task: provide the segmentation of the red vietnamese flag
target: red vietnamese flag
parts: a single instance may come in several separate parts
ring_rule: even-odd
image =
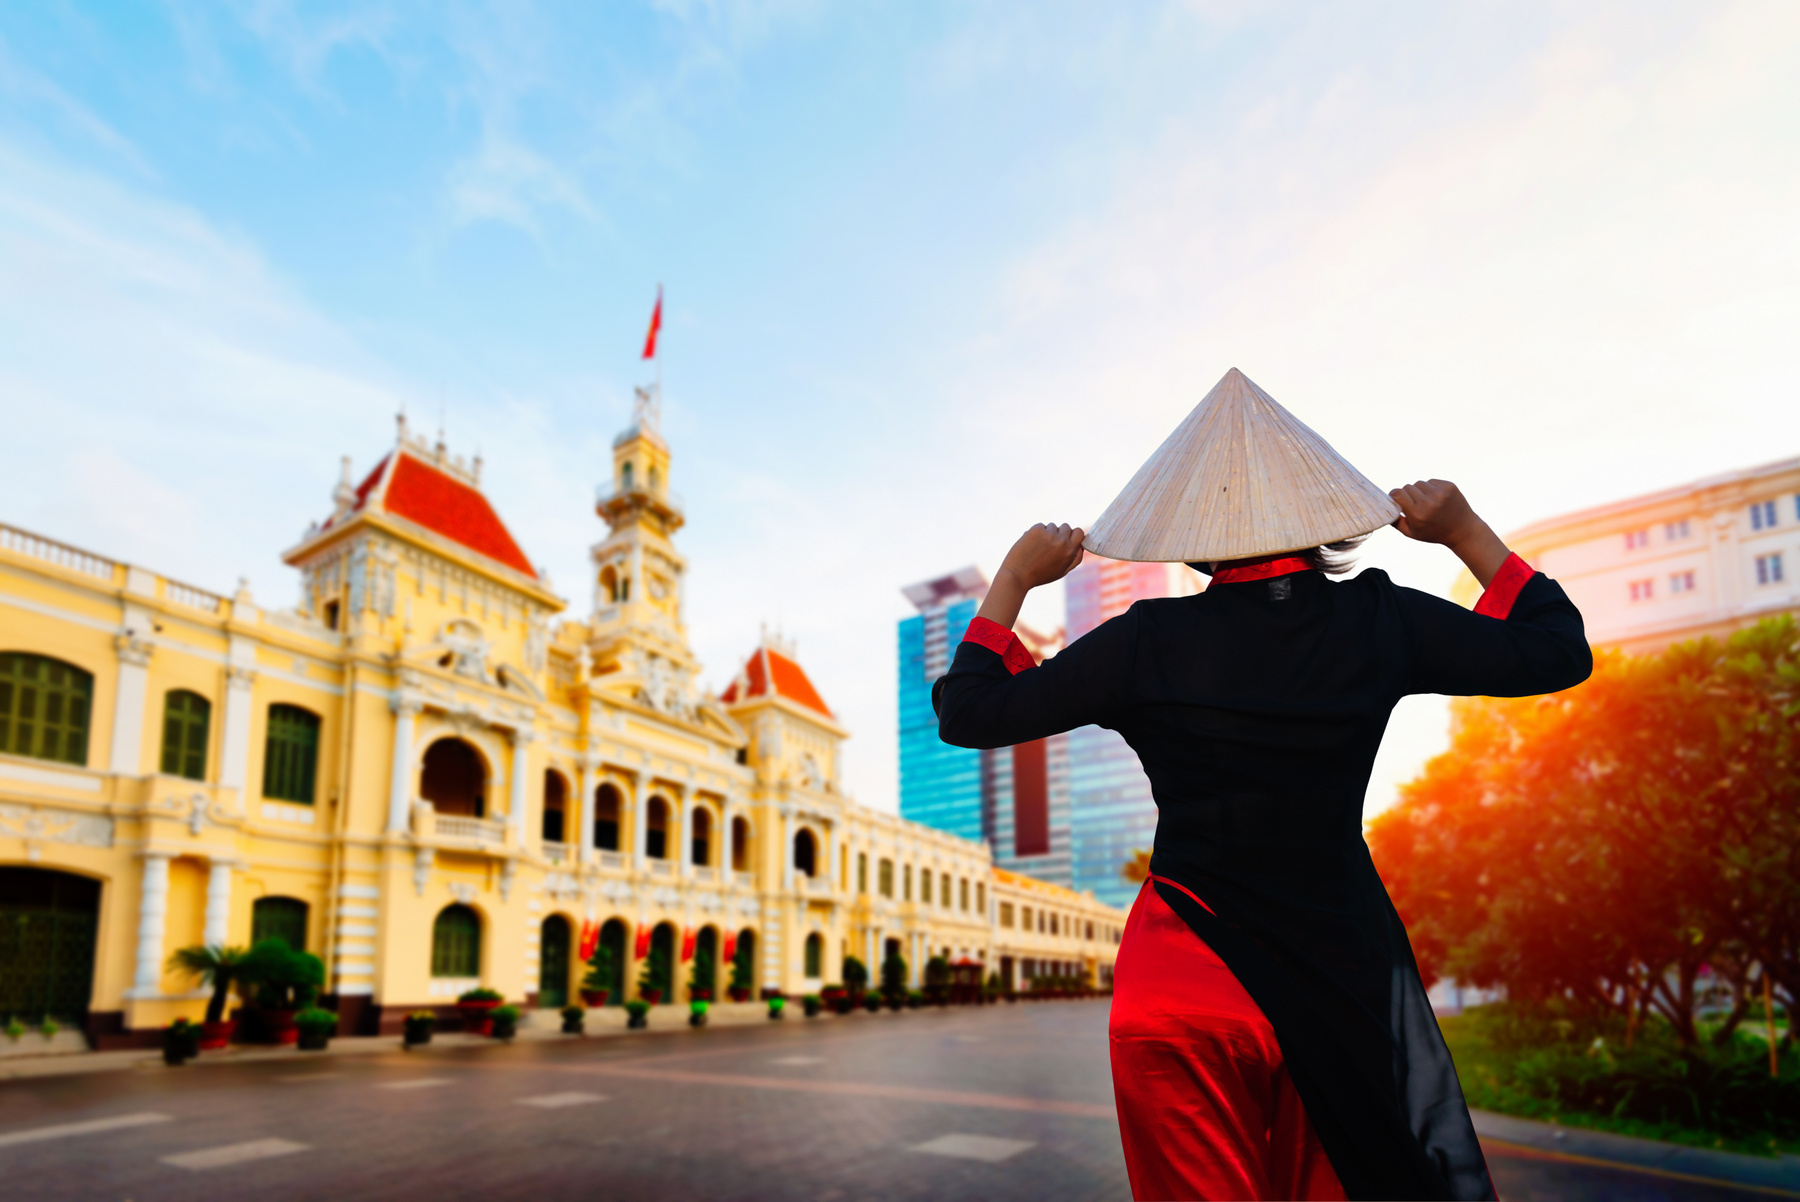
[[[737,937],[735,933],[729,933],[724,936],[722,958],[726,963],[735,960]]]
[[[662,297],[662,289],[659,284],[657,299],[653,311],[642,358],[647,360],[655,358],[658,338],[662,321],[663,302]]]
[[[680,959],[683,964],[692,960],[696,947],[696,933],[691,929],[684,929]]]
[[[596,923],[586,922],[581,929],[579,945],[579,959],[583,962],[589,961],[593,956],[599,940],[600,928]]]
[[[635,952],[634,959],[643,960],[649,955],[651,940],[651,930],[649,926],[645,925],[639,928],[635,942]]]

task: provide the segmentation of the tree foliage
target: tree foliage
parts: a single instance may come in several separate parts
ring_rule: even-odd
[[[1457,701],[1452,746],[1402,791],[1402,801],[1370,824],[1369,843],[1428,981],[1445,974],[1528,1002],[1556,997],[1625,1015],[1631,1032],[1651,1013],[1666,1019],[1684,1049],[1696,1044],[1695,1014],[1707,981],[1725,981],[1735,1006],[1718,1038],[1726,1039],[1760,994],[1762,971],[1790,1007],[1800,985],[1800,633],[1787,616],[1764,621],[1721,642],[1705,638],[1642,657],[1600,652],[1589,682],[1549,697]]]

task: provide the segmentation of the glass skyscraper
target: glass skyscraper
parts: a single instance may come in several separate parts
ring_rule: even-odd
[[[973,567],[902,590],[921,613],[897,623],[900,807],[901,816],[959,836],[987,841],[998,866],[1064,886],[1070,885],[1069,736],[1060,735],[1020,746],[981,751],[950,747],[939,740],[930,696],[933,683],[945,672],[987,589],[987,580]],[[1022,625],[1016,628],[1028,648],[1040,661],[1060,647],[1060,635],[1043,638]]]
[[[1139,887],[1123,879],[1122,870],[1136,851],[1152,848],[1157,824],[1157,812],[1149,782],[1135,753],[1115,731],[1088,725],[1067,734],[1068,785],[1072,851],[1071,886],[1110,904],[1129,907]],[[1137,563],[1089,556],[1065,579],[1066,630],[1070,643],[1128,608],[1136,600],[1200,592],[1201,577],[1183,564]]]

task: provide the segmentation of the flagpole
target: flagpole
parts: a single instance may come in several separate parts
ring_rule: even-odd
[[[656,370],[655,384],[657,401],[657,422],[660,435],[661,408],[663,399],[662,388],[662,366],[660,324],[660,320],[654,357]],[[660,319],[661,306],[663,295],[663,285],[659,281],[658,290],[658,311]]]

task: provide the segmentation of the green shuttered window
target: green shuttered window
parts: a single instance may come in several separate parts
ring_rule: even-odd
[[[211,705],[204,697],[187,690],[175,690],[168,693],[165,700],[161,773],[197,780],[205,780],[205,773]]]
[[[0,751],[81,765],[86,765],[93,681],[92,674],[60,661],[26,653],[0,652]]]
[[[438,916],[434,925],[432,956],[432,977],[477,978],[480,974],[481,923],[478,914],[469,907],[457,904],[446,907]]]
[[[252,945],[271,938],[281,938],[292,950],[301,951],[306,949],[309,906],[306,902],[290,897],[271,896],[257,899],[252,906]]]
[[[266,798],[309,804],[313,804],[318,752],[320,721],[317,715],[295,706],[275,704],[269,710],[264,770],[263,794]]]

